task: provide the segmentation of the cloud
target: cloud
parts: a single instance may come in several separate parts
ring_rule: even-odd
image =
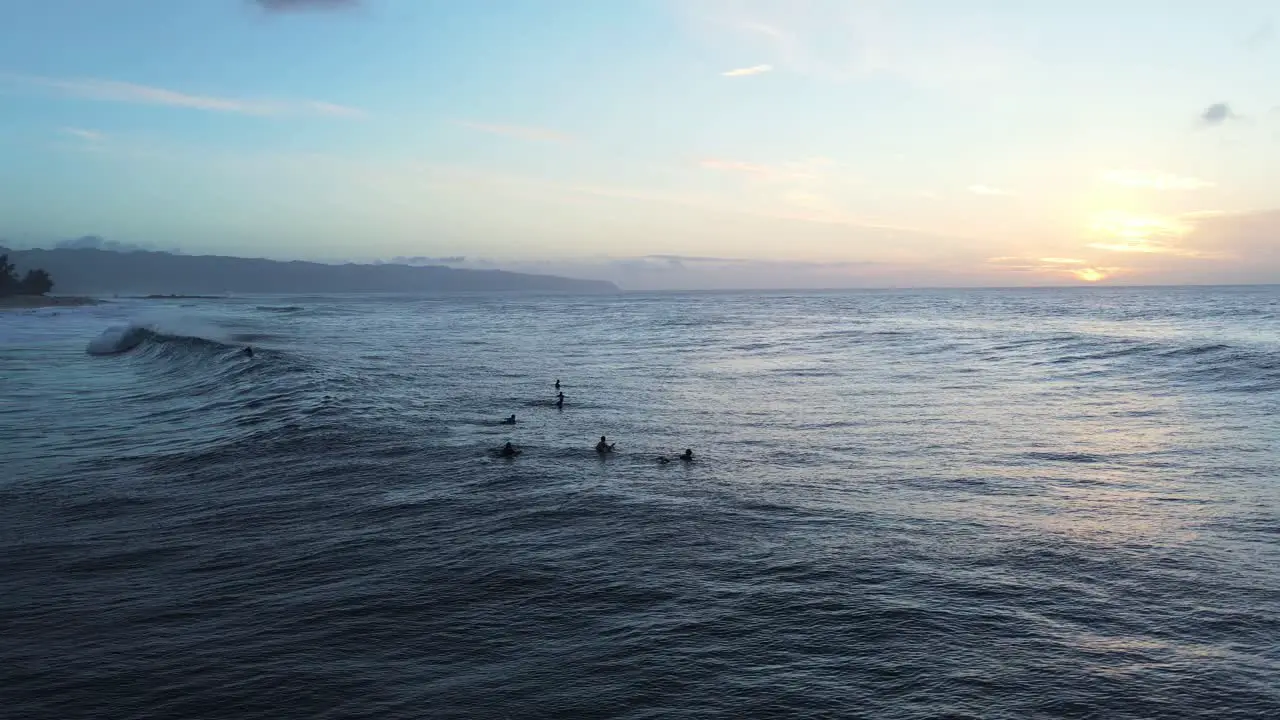
[[[734,173],[761,180],[813,180],[821,177],[821,170],[834,164],[831,160],[824,158],[812,158],[800,161],[794,161],[773,165],[734,160],[708,158],[697,161],[700,167],[709,170]]]
[[[654,254],[629,257],[608,256],[558,260],[533,260],[473,258],[468,260],[466,266],[476,269],[501,269],[515,271],[609,280],[628,290],[664,290],[778,288],[822,288],[883,286],[896,284],[890,273],[905,269],[876,262],[850,261],[797,261],[670,254]]]
[[[1096,242],[1093,248],[1125,258],[1126,274],[1163,284],[1280,283],[1280,245],[1275,239],[1280,236],[1280,209],[1239,213],[1203,211],[1159,219],[1161,228],[1156,235]]]
[[[968,186],[968,191],[974,194],[989,196],[1010,196],[1014,194],[1009,191],[987,185],[979,184]]]
[[[1175,239],[1184,236],[1191,228],[1186,222],[1174,217],[1166,217],[1135,215],[1127,213],[1111,212],[1101,214],[1095,217],[1089,227],[1090,231],[1109,239],[1124,242],[1132,242]]]
[[[1222,102],[1209,105],[1200,115],[1200,123],[1207,127],[1219,126],[1229,120],[1240,117],[1233,112],[1229,104]]]
[[[1003,271],[1047,275],[1053,277],[1070,278],[1089,283],[1093,283],[1113,277],[1124,272],[1122,268],[1092,265],[1083,259],[1049,257],[1037,258],[1015,257],[1006,256],[989,258],[986,263]]]
[[[310,10],[325,10],[348,9],[361,5],[361,0],[253,0],[254,3],[267,12],[288,12]]]
[[[712,158],[700,160],[698,163],[701,167],[708,169],[743,173],[751,175],[766,175],[772,172],[770,166],[740,161],[735,161],[721,160]]]
[[[821,156],[806,159],[772,164],[710,158],[701,160],[697,163],[702,169],[734,175],[745,181],[740,191],[740,203],[760,209],[773,207],[781,214],[792,218],[815,222],[863,225],[872,224],[854,217],[838,199],[845,196],[852,185],[860,184],[860,180],[841,172],[833,160]]]
[[[1244,45],[1251,49],[1259,49],[1271,43],[1276,38],[1276,29],[1274,20],[1268,19],[1255,28],[1244,40]]]
[[[951,18],[945,23],[920,23],[912,13],[889,2],[851,2],[847,0],[808,0],[787,3],[773,0],[701,0],[697,2],[671,3],[675,11],[702,40],[730,57],[756,57],[781,71],[838,82],[857,81],[884,74],[924,87],[967,89],[999,82],[1021,66],[1009,52],[1012,43],[1006,23],[978,17]],[[754,74],[755,68],[743,68],[723,74],[733,77]]]
[[[726,77],[740,77],[751,76],[771,72],[773,67],[767,64],[762,64],[754,66],[735,69],[720,73]]]
[[[480,132],[519,139],[538,142],[566,143],[572,140],[572,136],[556,131],[537,127],[501,124],[479,123],[467,121],[457,121],[458,126]]]
[[[1221,253],[1201,248],[1192,238],[1200,224],[1224,215],[1216,211],[1198,211],[1169,217],[1137,215],[1125,213],[1106,213],[1096,217],[1088,228],[1095,239],[1086,247],[1109,252],[1146,255],[1162,255],[1193,259],[1212,259],[1221,257]]]
[[[1103,181],[1125,187],[1169,191],[1194,190],[1214,187],[1215,183],[1191,177],[1186,177],[1169,174],[1146,174],[1133,171],[1119,170],[1108,170],[1103,175]]]
[[[397,256],[388,261],[392,264],[419,266],[448,265],[461,265],[467,263],[467,258],[463,256],[433,257],[422,256]]]
[[[106,136],[98,131],[80,128],[68,127],[60,129],[63,133],[83,139],[92,142],[102,141]]]
[[[1275,239],[1280,236],[1280,209],[1245,213],[1199,213],[1189,218],[1192,227],[1186,236],[1188,243],[1204,249],[1203,257],[1210,259],[1235,259],[1247,261],[1241,269],[1250,272],[1266,269],[1273,273],[1268,282],[1280,282],[1280,244]]]
[[[43,88],[71,97],[88,100],[174,107],[207,111],[261,116],[300,115],[347,118],[365,117],[365,113],[358,109],[332,103],[308,100],[294,101],[270,99],[243,99],[189,94],[168,89],[114,80],[96,79],[64,79],[24,76],[6,76],[0,78]]]
[[[643,261],[657,261],[670,265],[682,266],[686,264],[709,266],[766,266],[777,269],[807,270],[814,269],[822,270],[856,268],[885,264],[877,261],[811,261],[789,260],[768,260],[734,257],[696,256],[673,254],[650,254],[635,259]]]
[[[117,252],[142,252],[154,250],[154,248],[144,245],[105,239],[99,236],[89,235],[57,242],[54,246],[57,249],[93,249]]]

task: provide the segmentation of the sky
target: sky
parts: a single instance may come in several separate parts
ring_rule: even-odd
[[[124,246],[258,257],[362,262],[412,259],[610,279],[629,289],[1280,283],[1280,6],[1273,0],[1012,2],[1005,0],[608,0],[0,0],[0,245],[45,247],[90,235]]]

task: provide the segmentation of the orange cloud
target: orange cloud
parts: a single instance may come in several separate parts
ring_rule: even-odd
[[[1048,257],[1040,258],[1029,258],[1013,256],[988,258],[987,263],[1005,271],[1031,273],[1064,278],[1069,278],[1091,283],[1098,282],[1116,275],[1122,272],[1121,268],[1094,266],[1081,259]]]
[[[1211,211],[1202,211],[1170,217],[1144,216],[1122,213],[1107,213],[1096,217],[1088,229],[1095,239],[1088,244],[1089,248],[1111,252],[1177,256],[1195,258],[1212,257],[1212,253],[1190,246],[1186,241],[1194,232],[1198,224],[1219,214]]]

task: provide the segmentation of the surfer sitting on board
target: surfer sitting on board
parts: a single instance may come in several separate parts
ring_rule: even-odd
[[[516,449],[509,440],[499,452],[499,455],[503,457],[513,457],[519,455],[521,451]]]
[[[607,443],[605,436],[601,436],[600,440],[595,447],[597,452],[603,454],[609,453],[614,451],[614,444]]]

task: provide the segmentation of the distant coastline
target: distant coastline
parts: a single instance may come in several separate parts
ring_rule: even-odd
[[[85,296],[137,295],[149,299],[170,299],[255,294],[429,293],[446,292],[531,292],[615,293],[619,288],[610,282],[501,271],[453,268],[441,265],[361,264],[332,264],[220,256],[183,255],[149,251],[117,252],[108,250],[59,248],[8,251],[14,265],[21,270],[41,269],[53,277],[60,291]]]
[[[78,296],[48,296],[26,295],[15,295],[13,296],[0,297],[0,310],[10,310],[31,309],[51,307],[75,307],[96,305],[103,302],[95,298]]]
[[[145,300],[166,299],[226,299],[227,296],[221,295],[197,295],[175,294],[149,294],[142,296],[127,296],[127,299],[141,299]]]

